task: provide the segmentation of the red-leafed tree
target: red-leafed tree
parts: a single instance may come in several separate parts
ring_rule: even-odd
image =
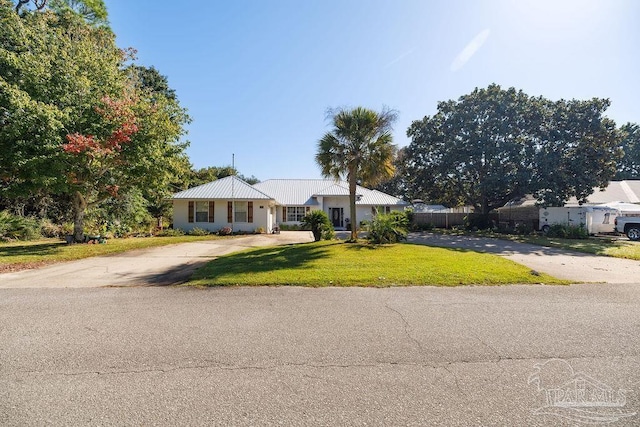
[[[101,99],[101,104],[94,108],[96,115],[93,123],[99,123],[97,134],[86,134],[74,133],[66,135],[67,142],[62,145],[62,149],[67,155],[68,168],[67,179],[69,188],[73,195],[74,240],[79,241],[83,240],[84,215],[87,208],[98,204],[111,197],[117,197],[122,181],[127,179],[125,172],[128,160],[126,155],[127,151],[123,150],[124,146],[132,141],[132,137],[138,130],[136,114],[133,109],[136,100],[131,97],[124,96],[120,99],[114,99],[106,96]]]

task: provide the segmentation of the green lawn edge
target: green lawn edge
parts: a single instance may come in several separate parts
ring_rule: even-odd
[[[440,248],[403,243],[377,246],[364,243],[348,243],[341,241],[328,241],[282,246],[273,246],[247,250],[223,256],[209,262],[194,273],[185,286],[301,286],[305,287],[350,286],[375,287],[414,286],[506,285],[513,284],[552,284],[563,285],[571,282],[533,271],[529,268],[495,255],[467,250]]]

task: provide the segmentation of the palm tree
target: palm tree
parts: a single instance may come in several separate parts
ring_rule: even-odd
[[[395,147],[392,143],[392,125],[397,116],[395,111],[384,109],[381,113],[361,107],[353,109],[340,109],[330,112],[329,116],[332,120],[334,129],[323,136],[318,142],[318,148],[315,159],[321,168],[322,175],[338,180],[345,177],[349,184],[350,202],[351,240],[357,240],[356,196],[356,186],[359,181],[364,185],[372,185],[380,181],[391,177],[394,171],[393,162]]]

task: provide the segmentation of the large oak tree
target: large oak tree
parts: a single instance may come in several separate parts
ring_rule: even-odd
[[[606,185],[615,173],[615,165],[621,154],[618,146],[619,136],[614,123],[603,115],[610,102],[602,99],[561,101],[553,102],[541,97],[532,97],[512,88],[505,90],[494,84],[485,89],[477,89],[455,101],[440,102],[435,115],[413,122],[407,133],[412,140],[406,152],[406,186],[411,197],[447,204],[451,206],[473,205],[477,212],[486,213],[514,198],[533,193],[543,204],[560,204],[573,196],[582,201],[597,187]]]

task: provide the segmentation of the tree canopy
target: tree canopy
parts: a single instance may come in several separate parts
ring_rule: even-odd
[[[176,175],[188,174],[190,166],[184,151],[187,144],[180,141],[189,118],[167,86],[158,88],[133,78],[126,65],[131,58],[130,52],[117,48],[114,34],[107,28],[89,24],[78,13],[66,8],[16,13],[11,2],[0,0],[0,122],[0,194],[5,197],[22,197],[38,193],[55,194],[73,199],[76,239],[82,235],[83,215],[87,208],[135,189],[162,198],[168,194],[168,184],[176,179]]]
[[[616,179],[622,180],[627,179],[640,179],[640,127],[638,124],[628,123],[619,128],[622,134],[622,136],[620,147],[624,153],[624,155],[618,164],[617,168]]]
[[[41,11],[48,8],[58,12],[67,11],[71,11],[82,17],[88,23],[98,26],[107,26],[107,10],[103,0],[17,0],[15,6],[16,13],[25,13],[29,10],[34,10]]]
[[[486,213],[514,198],[533,193],[542,204],[559,204],[574,196],[583,202],[596,186],[605,186],[614,175],[616,162],[620,158],[619,135],[614,122],[603,115],[610,102],[605,99],[551,101],[541,97],[532,97],[512,88],[505,90],[494,84],[485,89],[477,89],[455,101],[439,102],[437,114],[412,123],[407,133],[412,140],[407,150],[405,163],[407,196],[451,205],[473,205],[478,212]]]

